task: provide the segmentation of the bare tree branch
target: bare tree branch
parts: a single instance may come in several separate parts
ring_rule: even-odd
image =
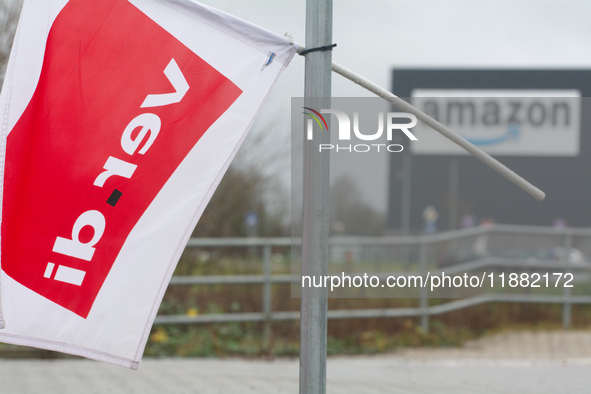
[[[15,33],[22,5],[22,0],[2,0],[0,3],[0,78],[0,84],[3,83],[7,65],[14,38]]]

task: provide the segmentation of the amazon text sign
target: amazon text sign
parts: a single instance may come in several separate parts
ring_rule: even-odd
[[[467,140],[490,154],[508,156],[577,156],[579,152],[580,124],[580,92],[576,90],[482,90],[430,89],[413,89],[412,94],[412,104],[458,133]],[[454,155],[467,154],[464,150],[420,122],[415,128],[418,140],[411,145],[414,154],[444,155]]]

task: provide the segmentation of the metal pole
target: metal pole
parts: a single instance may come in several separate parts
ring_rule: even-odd
[[[563,287],[563,295],[564,299],[563,310],[563,328],[567,329],[571,327],[572,303],[571,296],[572,298],[572,292],[570,287]],[[573,235],[569,230],[565,238],[565,252],[563,258],[563,263],[565,266],[565,273],[573,273],[570,267],[571,263],[570,252],[571,252]]]
[[[494,158],[466,140],[461,136],[425,113],[388,91],[373,83],[367,79],[336,63],[332,63],[332,67],[333,71],[383,98],[401,110],[415,115],[418,119],[456,144],[508,179],[538,200],[544,200],[545,193],[527,181]]]
[[[329,134],[316,129],[311,140],[306,139],[303,132],[304,144],[302,262],[302,275],[317,277],[327,275],[329,247],[328,243],[329,227],[328,195],[329,185],[329,154],[319,152],[319,144],[331,142]],[[300,394],[326,394],[327,315],[327,288],[302,288],[300,334]],[[330,108],[332,51],[318,51],[306,54],[305,69],[305,103],[307,107],[317,109]],[[332,44],[332,0],[306,0],[306,48],[312,48]]]
[[[422,331],[426,333],[429,331],[429,315],[428,290],[426,286],[421,286],[420,293],[421,322]],[[428,244],[425,242],[424,237],[420,237],[420,243],[419,258],[420,270],[423,280],[427,280],[427,252]]]
[[[411,209],[411,175],[412,157],[409,144],[407,144],[407,151],[403,153],[403,171],[401,203],[401,235],[410,235]],[[407,267],[410,262],[412,245],[408,245],[402,249],[403,257],[403,261]]]
[[[410,235],[410,220],[411,198],[411,170],[412,158],[409,144],[407,144],[408,151],[403,154],[403,172],[401,204],[401,231],[402,235]]]
[[[264,277],[263,292],[263,312],[265,316],[263,339],[263,347],[266,351],[269,347],[269,344],[271,332],[271,323],[272,319],[271,312],[272,292],[271,273],[271,246],[266,244],[263,248],[263,273]]]
[[[458,209],[459,187],[459,158],[455,157],[451,158],[450,165],[449,193],[449,207],[448,226],[449,230],[454,230],[457,228],[458,218]]]

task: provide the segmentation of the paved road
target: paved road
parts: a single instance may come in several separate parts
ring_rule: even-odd
[[[445,394],[532,393],[540,394],[559,393],[591,394],[591,332],[560,332],[556,333],[526,333],[496,336],[475,342],[460,350],[414,350],[372,357],[339,357],[328,359],[328,393],[410,393],[414,394],[441,393]],[[254,393],[298,393],[298,360],[257,361],[239,360],[179,359],[149,360],[143,361],[139,371],[132,371],[102,363],[83,360],[0,360],[0,394],[14,394],[43,393],[78,394],[111,393],[115,394]]]

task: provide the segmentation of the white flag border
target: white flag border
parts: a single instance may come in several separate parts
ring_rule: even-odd
[[[163,278],[159,289],[155,298],[138,347],[134,359],[127,358],[85,347],[57,341],[4,333],[0,330],[0,338],[4,342],[37,347],[50,350],[56,350],[97,360],[109,362],[118,365],[134,369],[138,367],[157,311],[178,260],[193,229],[243,141],[246,137],[252,125],[271,89],[275,84],[278,77],[287,65],[297,50],[297,44],[287,47],[288,51],[287,55],[275,57],[279,62],[280,68],[265,95],[258,105],[255,113],[251,116],[247,128],[218,172],[214,182],[210,186],[190,222],[190,226],[186,228],[183,236],[177,246],[174,256],[169,262],[166,274]],[[17,61],[17,53],[15,49],[10,57],[9,65],[11,72],[7,77],[7,81],[12,84],[15,65]],[[3,90],[2,95],[6,100],[6,112],[4,118],[4,127],[3,131],[7,131],[9,108],[12,96],[6,98],[8,94]],[[238,24],[242,23],[252,29],[255,26],[231,16],[229,19]],[[288,40],[274,34],[277,44],[285,45]],[[8,277],[0,269],[0,280],[13,280]],[[175,1],[175,3],[197,4],[189,1]],[[258,46],[254,46],[260,51],[266,54],[265,50]],[[19,34],[15,39],[18,48]],[[31,0],[27,0],[27,4],[33,3]],[[52,2],[54,6],[60,0]],[[4,169],[4,163],[2,163],[2,173]],[[218,10],[215,15],[221,15]],[[237,34],[231,34],[235,39]],[[220,28],[225,34],[229,33]],[[156,0],[162,3],[167,3],[160,0]],[[2,138],[5,144],[6,138]]]

